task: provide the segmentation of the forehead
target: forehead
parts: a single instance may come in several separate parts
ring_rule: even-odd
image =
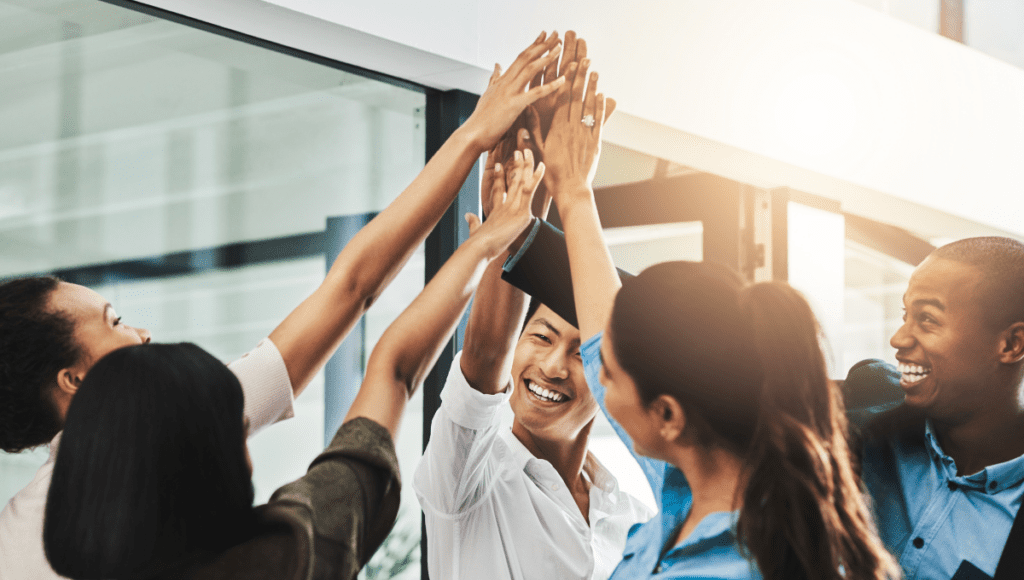
[[[923,300],[938,300],[948,309],[966,309],[978,307],[982,304],[981,296],[983,273],[977,267],[961,262],[938,258],[928,258],[915,270],[910,279],[904,301],[907,306]]]
[[[53,309],[68,313],[72,318],[79,319],[96,315],[102,312],[107,304],[106,300],[96,292],[84,286],[68,283],[62,281],[50,296],[49,305]]]
[[[568,340],[580,340],[580,335],[578,329],[570,324],[545,305],[541,304],[525,326],[529,327],[535,324],[546,326],[549,325],[553,328],[564,338]]]

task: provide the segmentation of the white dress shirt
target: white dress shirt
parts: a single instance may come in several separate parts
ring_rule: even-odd
[[[42,538],[46,500],[61,434],[59,432],[50,444],[50,456],[29,484],[13,497],[0,514],[0,580],[58,580],[62,578],[52,570],[45,556]],[[244,411],[250,422],[250,436],[272,423],[294,416],[292,387],[282,356],[271,340],[265,338],[250,352],[228,365],[240,381],[245,398]]]
[[[589,526],[567,487],[550,462],[534,457],[508,428],[501,429],[497,411],[507,402],[512,389],[493,395],[482,394],[469,385],[460,369],[461,352],[455,358],[441,396],[442,403],[433,420],[430,440],[414,475],[413,486],[425,514],[429,576],[443,580],[510,579],[607,579],[621,558],[627,533],[631,525],[648,520],[653,513],[640,501],[619,490],[616,479],[588,452],[582,471],[590,483]]]

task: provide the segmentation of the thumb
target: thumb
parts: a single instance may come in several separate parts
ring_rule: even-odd
[[[469,227],[470,235],[473,235],[477,229],[481,226],[481,222],[478,216],[472,213],[468,213],[464,216],[467,222]]]

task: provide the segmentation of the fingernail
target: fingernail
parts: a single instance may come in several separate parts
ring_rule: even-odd
[[[514,154],[514,158],[517,163],[522,161],[522,153],[518,150],[516,150]]]
[[[525,128],[520,131],[521,136],[523,140],[529,140],[529,131]]]
[[[535,42],[539,42],[540,41],[544,38],[546,32],[542,31],[535,41]]]
[[[496,172],[500,172],[501,170],[501,165],[500,163],[496,163],[494,166],[494,171]]]

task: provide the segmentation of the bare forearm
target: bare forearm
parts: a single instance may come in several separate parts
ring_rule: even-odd
[[[335,350],[354,324],[391,281],[426,237],[452,201],[481,152],[470,134],[457,131],[434,156],[419,175],[394,202],[355,235],[338,256],[320,287],[295,310],[269,336],[282,353],[296,395],[304,388]]]
[[[436,361],[442,348],[452,334],[474,291],[493,252],[489,253],[483,244],[472,238],[458,249],[413,302],[384,333],[371,354],[363,384],[347,416],[346,421],[359,416],[367,417],[383,425],[395,435],[405,402],[423,380]]]
[[[581,339],[585,341],[603,330],[609,319],[615,298],[621,283],[605,241],[592,191],[589,187],[579,187],[570,195],[565,195],[559,211],[563,224],[573,283],[573,290]]]
[[[526,300],[523,292],[501,280],[501,259],[492,261],[486,270],[474,299],[466,331],[463,353],[461,360],[461,369],[469,384],[483,393],[490,394],[501,392],[507,385],[516,341],[525,313]]]

